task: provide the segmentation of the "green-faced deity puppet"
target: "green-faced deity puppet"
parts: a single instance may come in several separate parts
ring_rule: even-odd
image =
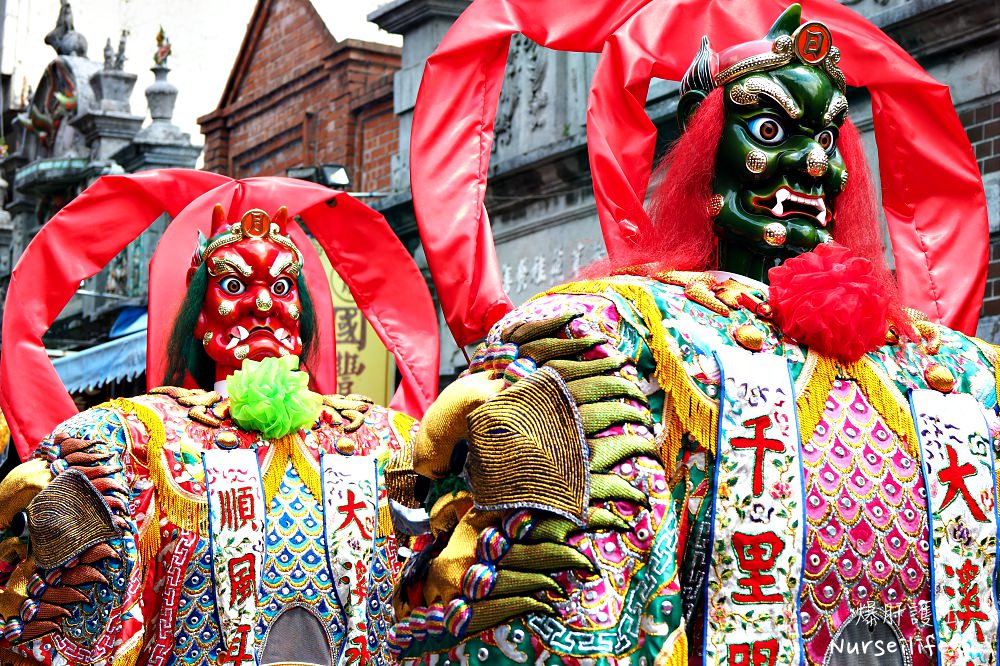
[[[706,40],[683,84],[679,112],[686,130],[667,159],[670,168],[655,195],[648,255],[609,276],[560,285],[513,310],[494,325],[464,376],[445,390],[427,414],[414,443],[413,470],[427,480],[428,533],[411,535],[408,560],[395,597],[397,620],[390,642],[405,664],[740,665],[855,664],[863,648],[880,664],[995,663],[998,618],[993,588],[997,546],[996,481],[989,442],[996,431],[996,349],[900,308],[882,259],[872,199],[859,136],[846,120],[847,104],[831,31],[814,21],[801,24],[798,5],[783,14],[765,38],[713,53]]]
[[[723,89],[725,114],[712,195],[707,205],[719,238],[720,268],[765,281],[767,270],[786,258],[798,255],[832,239],[837,196],[843,191],[848,175],[838,148],[839,132],[848,111],[844,79],[837,65],[840,55],[826,26],[815,22],[799,24],[799,11],[786,12],[763,40],[738,45],[717,54],[711,51],[707,37],[682,85],[678,114],[682,125],[686,125],[702,100],[715,88]]]

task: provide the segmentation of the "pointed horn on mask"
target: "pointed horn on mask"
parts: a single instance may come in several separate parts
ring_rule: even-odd
[[[213,236],[223,231],[226,225],[226,215],[225,210],[222,205],[217,203],[214,207],[212,213],[211,233]]]
[[[288,210],[286,206],[281,206],[272,218],[272,227],[277,224],[277,233],[281,235],[286,235],[286,229],[288,217]]]

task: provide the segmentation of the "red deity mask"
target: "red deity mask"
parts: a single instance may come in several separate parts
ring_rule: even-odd
[[[243,360],[302,354],[299,320],[302,309],[297,282],[303,263],[302,255],[286,234],[287,210],[280,207],[273,219],[258,208],[247,212],[239,223],[227,225],[222,207],[217,205],[213,213],[213,238],[195,260],[205,263],[208,273],[208,283],[203,305],[195,327],[195,335],[202,341],[206,354],[216,363],[216,380],[222,380],[241,367]]]

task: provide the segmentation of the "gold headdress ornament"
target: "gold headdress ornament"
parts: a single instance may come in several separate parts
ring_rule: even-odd
[[[200,255],[201,261],[205,262],[212,253],[221,247],[247,239],[269,240],[286,248],[294,254],[296,258],[286,269],[293,276],[299,276],[303,263],[303,256],[295,244],[285,232],[287,221],[287,207],[281,206],[272,220],[266,212],[260,209],[251,209],[244,214],[240,222],[234,223],[226,228],[226,214],[221,204],[216,204],[213,210],[212,231],[217,237],[205,246]]]
[[[829,76],[841,93],[846,93],[846,81],[838,65],[841,55],[839,49],[833,45],[832,33],[823,23],[812,21],[799,25],[801,18],[801,6],[792,4],[779,18],[766,36],[762,39],[736,45],[717,53],[712,50],[708,38],[703,37],[700,49],[681,83],[681,95],[694,91],[701,91],[704,95],[716,88],[748,74],[776,69],[796,61],[809,66],[820,68]]]
[[[801,25],[790,35],[781,35],[772,42],[770,52],[766,53],[751,55],[725,67],[714,77],[715,85],[720,86],[749,73],[771,70],[787,65],[795,59],[804,64],[821,68],[825,71],[842,93],[846,91],[846,82],[838,64],[841,56],[839,49],[832,44],[832,36],[828,28],[821,23],[813,21]],[[725,51],[720,57],[720,65],[725,62]]]

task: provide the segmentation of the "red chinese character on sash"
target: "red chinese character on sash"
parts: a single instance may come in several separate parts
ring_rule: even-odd
[[[939,510],[943,510],[960,494],[966,503],[972,515],[977,521],[986,522],[987,518],[981,507],[977,504],[967,486],[965,479],[976,474],[975,467],[970,463],[958,464],[957,453],[952,445],[946,444],[949,462],[947,467],[938,472],[938,477],[941,483],[947,486],[946,493]]]
[[[249,553],[241,557],[229,559],[228,566],[232,589],[232,597],[231,606],[242,603],[252,595],[256,603],[257,598],[256,587],[255,563],[253,553]]]
[[[370,533],[366,531],[364,523],[357,512],[366,508],[365,501],[356,501],[355,494],[353,489],[347,489],[347,503],[338,507],[338,511],[346,516],[343,523],[336,529],[341,530],[347,527],[352,523],[356,523],[363,538],[368,539],[372,538]]]
[[[750,643],[732,644],[728,645],[728,661],[731,666],[775,666],[779,649],[777,639],[773,638]]]
[[[739,585],[748,589],[750,593],[738,592],[733,593],[733,600],[738,603],[777,603],[782,601],[782,596],[777,593],[765,593],[763,588],[775,585],[776,581],[775,577],[767,572],[773,570],[776,564],[776,559],[784,548],[784,544],[776,534],[768,532],[757,535],[736,532],[733,536],[733,543],[739,569],[748,575],[737,580]]]
[[[957,591],[954,586],[946,584],[943,589],[948,596],[958,600],[958,609],[951,610],[945,617],[945,622],[952,631],[957,631],[960,623],[963,634],[974,621],[977,640],[981,642],[984,640],[984,633],[979,623],[988,620],[987,614],[980,609],[979,584],[974,581],[981,568],[967,559],[961,568],[956,571],[953,567],[945,565],[945,572],[950,576],[957,576],[959,585]]]
[[[348,647],[346,654],[346,662],[349,664],[357,664],[360,666],[367,666],[370,659],[370,655],[368,645],[366,623],[362,622],[358,624],[359,635],[354,636],[351,640],[351,644],[357,647]]]
[[[217,662],[220,664],[235,664],[235,666],[239,666],[246,661],[253,661],[253,656],[247,652],[247,636],[250,630],[250,626],[245,624],[237,626],[238,639],[231,644],[227,650],[219,653]]]
[[[217,491],[222,521],[221,524],[222,528],[240,529],[248,522],[255,518],[254,498],[252,488],[248,486]]]
[[[765,438],[765,431],[773,425],[770,415],[764,415],[744,422],[742,426],[755,429],[753,439],[737,437],[731,440],[732,447],[736,449],[754,449],[755,461],[753,481],[753,495],[758,498],[763,492],[763,467],[765,460],[765,451],[771,451],[781,453],[785,452],[785,447],[783,441]]]
[[[355,604],[359,607],[363,607],[367,602],[368,589],[367,586],[367,578],[368,570],[364,563],[359,560],[355,565],[355,584],[353,590],[353,595],[355,598]]]

